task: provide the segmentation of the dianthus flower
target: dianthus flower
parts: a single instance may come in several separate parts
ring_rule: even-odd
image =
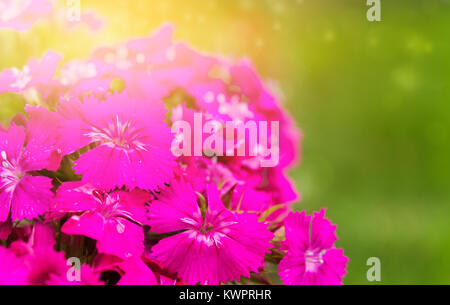
[[[71,153],[92,143],[96,147],[82,154],[75,164],[76,173],[82,175],[82,179],[101,189],[108,190],[124,187],[131,189],[137,188],[154,190],[160,185],[170,180],[173,170],[174,158],[170,150],[171,140],[170,129],[165,122],[166,110],[162,103],[156,102],[139,101],[130,98],[123,94],[110,95],[104,102],[92,97],[86,97],[83,101],[75,100],[64,101],[58,108],[58,113],[61,117],[61,125],[59,130],[61,135],[60,144],[65,153]]]
[[[47,0],[0,0],[0,28],[7,28],[19,31],[24,31],[29,30],[38,19],[42,19],[47,17],[51,14],[53,7],[52,2]]]
[[[6,221],[10,214],[13,221],[19,221],[25,218],[32,219],[48,211],[53,201],[53,193],[50,191],[53,187],[51,179],[46,177],[34,175],[35,172],[44,169],[52,169],[59,166],[53,160],[55,148],[52,144],[44,141],[45,137],[34,137],[27,140],[25,128],[11,124],[7,133],[0,133],[0,221]]]
[[[169,188],[164,188],[158,196],[158,200],[151,202],[148,214],[151,231],[156,233],[181,232],[161,240],[152,249],[152,256],[161,262],[188,284],[218,284],[237,279],[241,276],[250,277],[250,271],[256,272],[263,267],[264,256],[271,246],[273,235],[267,228],[267,224],[259,222],[256,215],[247,213],[233,213],[225,208],[214,185],[207,185],[207,206],[200,207],[195,193],[191,186],[183,181],[174,180]]]
[[[145,220],[146,202],[150,200],[150,195],[144,191],[136,190],[129,193],[124,191],[118,191],[110,193],[104,191],[98,190],[91,186],[80,182],[66,182],[58,190],[56,197],[56,211],[76,213],[62,227],[62,232],[69,235],[82,235],[97,240],[97,248],[100,253],[112,254],[122,258],[140,257],[144,250],[144,244],[143,246],[144,234],[141,225]]]
[[[284,284],[291,285],[300,285],[304,284],[309,285],[325,284],[332,285],[342,284],[342,279],[346,273],[346,267],[348,259],[343,253],[343,249],[339,249],[335,248],[334,244],[337,239],[335,232],[337,226],[332,224],[328,219],[324,217],[325,211],[323,208],[320,212],[315,212],[313,217],[302,212],[291,213],[285,220],[285,224],[286,240],[284,245],[287,249],[287,254],[281,261],[279,267],[280,275]]]

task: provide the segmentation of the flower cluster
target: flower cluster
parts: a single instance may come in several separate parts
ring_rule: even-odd
[[[231,282],[272,283],[265,270],[268,264],[279,264],[280,279],[286,284],[340,284],[346,272],[347,259],[335,245],[335,227],[324,217],[324,210],[311,216],[292,212],[292,205],[299,197],[285,172],[298,162],[300,134],[291,118],[257,73],[248,60],[234,61],[197,52],[185,44],[172,40],[172,27],[167,24],[148,37],[137,38],[114,46],[97,49],[89,59],[64,62],[62,56],[50,51],[40,59],[32,59],[23,69],[11,68],[0,73],[0,94],[13,91],[26,101],[24,112],[15,116],[8,127],[0,131],[0,284],[215,284]],[[262,153],[228,156],[203,153],[199,156],[175,156],[171,148],[176,137],[171,128],[180,119],[191,123],[197,113],[218,122],[279,121],[279,159],[275,167],[261,167]],[[79,258],[80,264],[75,270],[66,264],[67,258]],[[231,150],[238,150],[242,143],[232,142]]]

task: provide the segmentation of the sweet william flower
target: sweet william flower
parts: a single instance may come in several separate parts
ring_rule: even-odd
[[[183,231],[170,237],[164,238],[152,248],[151,256],[168,267],[169,271],[177,273],[180,278],[188,284],[216,284],[223,283],[240,278],[241,276],[250,277],[250,271],[256,272],[263,267],[264,257],[270,247],[273,234],[267,230],[267,225],[259,222],[256,215],[247,213],[233,213],[225,208],[214,185],[207,185],[207,206],[201,209],[194,191],[188,183],[174,180],[169,188],[164,188],[158,196],[158,200],[151,202],[148,214],[151,231],[159,233]]]
[[[0,245],[0,285],[23,285],[27,284],[28,268],[21,259],[16,256],[13,252],[6,248]]]
[[[166,110],[162,103],[140,101],[130,98],[125,94],[109,95],[104,102],[91,97],[86,97],[83,102],[76,100],[69,100],[61,103],[57,110],[62,119],[60,129],[61,134],[60,145],[65,153],[71,153],[90,144],[95,144],[95,148],[83,154],[75,162],[76,173],[82,175],[83,181],[88,182],[101,189],[110,190],[125,186],[130,189],[136,188],[153,190],[164,183],[170,180],[173,171],[174,159],[170,149],[171,143],[171,132],[165,121]]]
[[[54,75],[58,68],[59,63],[62,59],[61,55],[52,51],[48,51],[39,59],[30,59],[26,65],[21,68],[14,67],[10,69],[3,70],[0,74],[0,93],[8,92],[25,93],[30,89],[35,88],[41,93],[41,96],[44,100],[48,94],[48,87],[54,84]]]
[[[91,186],[82,182],[66,182],[58,190],[56,197],[56,210],[62,212],[69,212],[76,213],[63,226],[61,230],[64,233],[70,235],[82,235],[97,240],[97,248],[100,253],[115,255],[121,258],[126,258],[139,257],[144,252],[144,234],[141,225],[145,220],[146,202],[150,200],[150,195],[144,191],[136,190],[129,193],[124,191],[118,191],[110,193],[104,191],[98,190]]]
[[[160,268],[159,263],[143,255],[143,257],[136,257],[128,259],[122,259],[112,255],[100,254],[95,257],[93,265],[96,272],[116,272],[120,278],[117,281],[117,285],[177,285],[177,280],[172,276],[167,274]]]
[[[299,162],[300,152],[300,142],[302,137],[301,133],[297,128],[294,121],[281,104],[282,97],[276,96],[269,87],[262,79],[249,59],[243,59],[230,67],[229,71],[231,80],[230,81],[233,86],[239,87],[242,93],[247,99],[251,100],[250,104],[253,108],[255,112],[262,116],[265,120],[274,121],[279,121],[280,125],[280,135],[279,139],[280,153],[280,158],[278,166],[284,168],[293,166]]]
[[[52,2],[47,0],[0,0],[0,29],[2,28],[13,29],[19,31],[27,31],[32,27],[37,20],[41,19],[48,18],[52,12],[53,6]]]
[[[140,259],[129,259],[119,264],[119,268],[123,273],[122,277],[117,284],[120,285],[157,285],[158,282],[154,274],[150,268]]]
[[[314,216],[306,215],[304,211],[292,213],[285,219],[285,224],[286,240],[283,245],[287,248],[287,254],[281,261],[279,267],[279,273],[284,284],[291,285],[315,285],[319,284],[332,285],[342,284],[342,279],[346,273],[346,267],[348,259],[343,253],[343,249],[336,249],[334,244],[337,239],[335,232],[337,226],[332,224],[324,215],[326,211],[323,209],[319,212],[314,212]]]
[[[72,270],[68,270],[67,263],[65,259],[59,259],[58,262],[60,267],[63,267],[62,263],[64,262],[65,268],[59,273],[50,274],[48,278],[45,282],[46,285],[105,285],[100,279],[100,274],[96,273],[89,265],[83,264],[80,267],[80,272],[79,270],[80,278],[78,279],[72,274],[69,278],[68,274],[73,273]],[[47,256],[45,261],[50,262]],[[59,254],[64,254],[61,252],[53,252]],[[52,265],[55,262],[51,262]]]
[[[47,144],[41,137],[26,139],[26,132],[23,127],[11,124],[7,133],[0,133],[0,221],[2,222],[7,220],[10,214],[12,221],[21,220],[25,218],[32,219],[48,211],[53,201],[52,182],[50,178],[32,175],[33,172],[51,167],[54,150],[54,146]]]
[[[84,25],[88,27],[91,31],[98,31],[102,29],[104,25],[105,21],[97,14],[93,11],[85,11],[81,12],[79,20],[71,20],[67,22],[67,26],[68,28],[72,28],[78,25]]]
[[[9,268],[10,272],[9,276],[16,281],[20,274],[20,279],[24,284],[33,285],[73,285],[84,284],[95,285],[104,284],[99,280],[100,274],[94,271],[90,266],[82,264],[79,278],[70,278],[68,275],[71,271],[66,261],[64,252],[58,252],[54,250],[55,243],[55,239],[53,227],[49,224],[35,223],[31,230],[27,241],[18,240],[13,242],[8,250],[9,254],[6,258],[5,264],[10,264]],[[3,259],[0,263],[0,276],[2,267]],[[0,281],[5,278],[1,275]],[[0,248],[0,258],[2,250]]]

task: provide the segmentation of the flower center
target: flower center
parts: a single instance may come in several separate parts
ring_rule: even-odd
[[[204,234],[206,234],[212,230],[214,229],[214,228],[213,224],[212,224],[208,222],[204,222],[201,227],[200,232]]]
[[[5,151],[1,151],[0,156],[1,165],[0,168],[0,188],[4,189],[7,192],[13,192],[18,182],[22,179],[25,174],[21,171],[19,167],[14,165],[13,163],[8,160],[7,156]]]
[[[323,264],[323,260],[322,257],[325,251],[324,251],[317,253],[317,251],[307,250],[305,253],[305,271],[308,272],[316,272],[321,265]]]
[[[93,191],[93,194],[96,199],[98,203],[96,210],[106,218],[112,217],[116,218],[120,217],[138,223],[133,217],[132,213],[128,211],[121,208],[120,203],[120,199],[118,194],[110,194],[100,191]]]
[[[130,120],[124,123],[120,119],[118,114],[115,118],[108,124],[106,128],[102,128],[94,126],[93,125],[92,130],[86,134],[94,141],[99,142],[105,145],[115,148],[119,147],[125,149],[131,149],[146,150],[144,144],[140,141],[139,137],[141,130],[135,127]]]

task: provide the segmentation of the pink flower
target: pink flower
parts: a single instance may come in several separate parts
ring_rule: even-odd
[[[109,190],[125,186],[131,189],[137,188],[153,190],[171,179],[174,163],[170,148],[171,144],[171,134],[170,129],[164,121],[166,110],[161,102],[148,102],[131,99],[124,94],[109,95],[106,101],[100,101],[91,97],[86,97],[83,102],[76,100],[70,100],[62,103],[58,108],[58,113],[62,117],[60,129],[61,135],[61,145],[65,153],[71,153],[90,144],[96,144],[95,148],[83,154],[75,163],[76,173],[82,175],[84,181],[88,182],[101,189]]]
[[[173,27],[170,25],[163,25],[154,31],[151,36],[135,38],[113,47],[102,47],[95,50],[92,56],[92,59],[99,62],[108,67],[108,70],[103,72],[114,73],[119,73],[132,67],[134,72],[144,75],[142,68],[149,64],[154,65],[162,65],[167,64],[167,58],[166,54],[168,49],[172,46]]]
[[[67,263],[64,252],[56,252],[52,247],[36,246],[31,252],[20,257],[21,260],[25,263],[29,270],[27,277],[27,284],[34,285],[103,285],[104,283],[99,280],[100,274],[95,272],[89,265],[81,264],[79,272],[80,278],[75,277],[75,270],[70,270],[71,266]]]
[[[158,282],[154,274],[150,268],[140,259],[132,259],[130,260],[126,260],[119,264],[118,267],[123,273],[122,277],[117,284],[120,285],[157,285]]]
[[[48,278],[45,282],[46,285],[105,285],[100,279],[100,274],[94,271],[89,265],[83,264],[80,267],[79,274],[81,278],[77,279],[76,278],[73,273],[77,271],[68,270],[67,263],[65,259],[66,268],[62,271],[64,272],[50,274]],[[59,259],[58,262],[60,266],[63,261]],[[71,274],[71,277],[69,278],[68,274]],[[62,253],[61,251],[57,253]]]
[[[58,126],[60,118],[55,112],[49,112],[46,108],[39,106],[34,106],[26,105],[25,110],[28,116],[28,120],[25,120],[23,124],[27,131],[27,141],[34,139],[46,144],[53,149],[52,155],[49,161],[50,164],[46,167],[48,170],[55,171],[59,168],[62,156],[61,148],[58,144],[59,139]]]
[[[67,267],[64,252],[57,252],[51,247],[38,247],[29,254],[22,257],[22,259],[26,261],[29,266],[30,270],[28,277],[28,283],[32,285],[43,285],[50,284],[56,282],[61,282],[62,279],[67,276],[68,267]]]
[[[69,21],[67,22],[67,26],[70,28],[74,27],[78,25],[84,25],[88,27],[91,31],[99,31],[104,25],[104,20],[93,11],[84,11],[80,13],[80,20],[76,21],[77,20]]]
[[[144,241],[144,234],[141,225],[145,220],[146,202],[150,200],[150,195],[144,191],[136,190],[129,193],[124,191],[118,191],[110,193],[98,190],[89,185],[79,182],[66,182],[58,190],[56,198],[56,210],[63,212],[72,212],[77,214],[73,216],[65,223],[61,229],[63,233],[71,235],[82,235],[97,240],[97,248],[100,253],[112,254],[122,258],[140,257],[144,250],[143,239]]]
[[[0,28],[7,28],[19,31],[28,31],[38,19],[46,18],[51,14],[53,7],[52,2],[45,0],[0,0]]]
[[[0,285],[23,285],[27,284],[27,280],[28,270],[22,259],[19,258],[11,251],[0,245]]]
[[[164,188],[158,196],[158,200],[152,202],[148,213],[151,231],[157,233],[182,232],[163,239],[152,248],[152,257],[160,261],[173,272],[177,272],[179,277],[188,284],[218,284],[237,279],[241,276],[250,277],[250,271],[256,272],[263,267],[264,257],[270,247],[273,234],[267,230],[267,225],[259,222],[256,215],[247,213],[240,214],[231,212],[225,208],[219,196],[218,190],[210,184],[207,188],[207,207],[200,208],[194,191],[189,184],[182,181],[173,181],[170,188]]]
[[[41,93],[46,92],[40,96],[44,98],[48,95],[47,88],[51,83],[52,85],[54,75],[62,58],[62,56],[52,51],[48,51],[40,60],[36,59],[31,59],[25,66],[20,69],[14,67],[10,69],[5,70],[0,73],[0,93],[7,92],[13,92],[22,93],[35,86]]]
[[[108,272],[114,272],[121,278],[117,280],[117,285],[177,285],[177,280],[173,276],[164,272],[165,270],[161,269],[159,262],[156,261],[144,256],[140,258],[121,259],[115,256],[103,254],[100,254],[95,257],[93,265],[94,265],[94,271],[103,273]]]
[[[48,211],[52,203],[53,192],[49,191],[53,188],[51,179],[46,177],[32,175],[32,172],[52,167],[53,161],[54,146],[47,142],[43,141],[41,137],[26,139],[26,133],[24,128],[12,124],[9,128],[7,134],[0,134],[0,221],[6,221],[10,213],[12,221],[21,220],[25,218],[32,219]]]
[[[346,273],[346,267],[348,259],[343,253],[343,249],[336,249],[334,243],[337,239],[335,232],[337,225],[332,225],[329,220],[324,217],[325,209],[323,209],[319,212],[314,212],[314,216],[311,222],[312,216],[297,212],[290,214],[285,220],[285,224],[286,240],[283,245],[287,248],[287,254],[281,261],[279,267],[279,273],[284,284],[290,285],[313,284],[326,284],[333,285],[342,284],[342,279]]]
[[[80,265],[80,278],[69,278],[70,267],[67,263],[64,252],[57,252],[54,250],[55,240],[54,232],[51,226],[37,223],[33,227],[27,242],[19,240],[12,243],[9,250],[21,264],[12,266],[16,270],[11,274],[22,272],[24,273],[25,283],[33,285],[69,285],[88,284],[93,285],[104,284],[98,280],[100,275],[87,265]],[[0,273],[0,281],[4,278]],[[8,259],[12,260],[11,255]]]

